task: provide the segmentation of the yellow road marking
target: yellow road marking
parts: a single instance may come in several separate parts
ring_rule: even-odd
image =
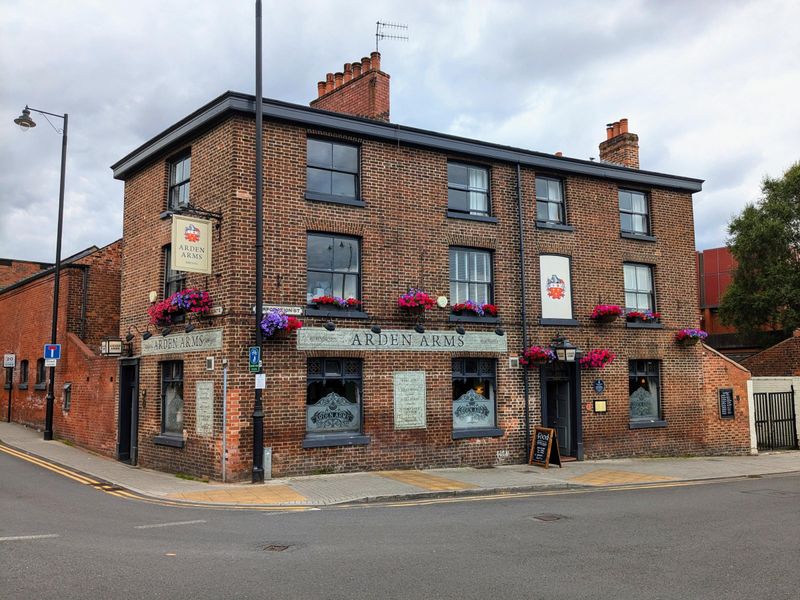
[[[17,451],[4,446],[0,446],[0,450],[8,454],[27,461],[46,469],[79,482],[88,485],[95,485],[100,483],[100,482],[87,477],[75,472],[26,454]]]
[[[674,480],[674,478],[670,477],[640,473],[628,471],[601,469],[596,469],[579,476],[570,479],[570,483],[578,483],[588,485],[599,486],[661,482]]]
[[[404,483],[430,491],[453,491],[458,490],[473,489],[477,487],[476,485],[450,479],[433,475],[419,471],[401,471],[383,471],[376,473],[383,477]]]

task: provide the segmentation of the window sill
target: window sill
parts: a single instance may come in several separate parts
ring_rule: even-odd
[[[628,328],[658,329],[663,329],[665,326],[661,323],[634,322],[626,322],[625,325]]]
[[[370,437],[365,435],[328,435],[316,437],[308,437],[303,440],[302,447],[306,449],[312,448],[335,447],[361,445],[366,445],[370,443]]]
[[[27,390],[28,388],[28,384],[26,383],[22,383],[18,385],[18,389],[21,390]]]
[[[184,438],[170,435],[166,434],[162,434],[153,438],[153,443],[157,445],[179,448],[184,448],[185,444]]]
[[[621,232],[620,235],[621,238],[641,241],[648,242],[655,242],[657,241],[656,237],[651,235],[634,233],[628,232]]]
[[[306,191],[305,194],[305,199],[311,201],[359,207],[365,207],[365,202],[361,199],[329,195]]]
[[[498,221],[496,217],[477,215],[470,214],[457,212],[458,211],[447,210],[446,216],[450,218],[475,221],[489,223],[497,223]]]
[[[34,390],[45,390],[46,388],[46,383],[42,382],[43,383],[38,383],[34,385]]]
[[[504,435],[504,430],[499,428],[478,428],[472,429],[453,430],[452,437],[453,440],[460,439],[476,438],[489,437],[500,437]]]
[[[449,317],[449,322],[471,323],[480,324],[495,324],[499,323],[499,317],[493,317],[465,315],[459,315],[451,314]]]
[[[7,389],[11,389],[11,384],[7,383],[3,385],[4,389],[9,390]]]
[[[362,311],[356,310],[334,309],[323,309],[313,306],[305,308],[305,316],[310,317],[317,317],[343,319],[358,319],[365,320],[370,318],[368,314]]]
[[[574,227],[565,224],[550,222],[536,221],[535,225],[537,229],[546,229],[559,231],[570,232],[574,232]]]
[[[576,327],[580,325],[579,321],[574,319],[540,319],[539,324],[543,326],[559,326]]]
[[[631,421],[629,424],[629,429],[637,429],[660,428],[666,428],[668,424],[666,420],[653,420],[651,421]]]

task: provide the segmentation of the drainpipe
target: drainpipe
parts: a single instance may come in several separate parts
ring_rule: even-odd
[[[223,360],[223,386],[222,409],[222,463],[221,467],[222,481],[224,483],[226,482],[227,444],[226,432],[227,424],[227,402],[228,380],[228,361],[225,357]]]
[[[521,171],[520,164],[516,163],[516,188],[518,215],[519,247],[520,282],[521,306],[521,319],[523,343],[523,349],[528,347],[528,340],[526,300],[526,284],[524,259],[525,255],[524,240],[523,202],[522,197]],[[525,456],[529,455],[531,446],[530,427],[529,400],[529,390],[528,369],[523,366],[524,419],[525,439]]]

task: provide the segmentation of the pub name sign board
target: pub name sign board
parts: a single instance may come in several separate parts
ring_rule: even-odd
[[[378,334],[374,333],[369,329],[340,329],[330,332],[321,327],[305,327],[297,331],[297,350],[363,350],[396,351],[449,352],[486,352],[503,353],[507,352],[507,336],[499,336],[493,332],[467,332],[461,335],[452,331],[428,331],[420,334],[415,331],[403,330],[385,330]]]
[[[211,223],[206,220],[173,215],[171,243],[171,267],[172,271],[192,272],[208,274],[212,272],[211,266],[212,258],[212,230]]]

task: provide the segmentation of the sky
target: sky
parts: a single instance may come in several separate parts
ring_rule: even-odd
[[[396,123],[577,158],[596,157],[608,123],[626,117],[639,139],[642,169],[706,179],[703,191],[693,197],[697,249],[725,245],[727,223],[744,205],[758,200],[763,176],[779,176],[800,157],[800,34],[800,3],[795,0],[718,1],[605,0],[601,2],[525,0],[264,1],[264,96],[304,105],[316,97],[316,82],[374,50],[376,20],[407,23],[409,40],[381,42],[382,69],[391,75],[391,120]],[[70,117],[62,256],[111,242],[122,235],[123,183],[113,179],[109,166],[164,129],[228,89],[254,94],[254,1],[248,0],[39,0],[0,0],[0,257],[50,262],[54,261],[61,143],[60,134],[35,112],[36,128],[24,133],[12,122],[25,105]]]

